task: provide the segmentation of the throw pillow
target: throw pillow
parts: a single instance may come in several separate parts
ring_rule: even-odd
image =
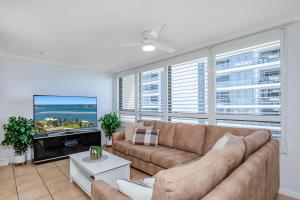
[[[153,186],[155,179],[156,178],[147,178],[147,181],[145,178],[144,181],[135,181],[123,179],[118,179],[117,182],[118,187],[119,191],[129,197],[130,199],[135,200],[151,200],[152,198],[153,188],[152,190]]]
[[[144,123],[142,122],[137,123],[133,122],[127,122],[125,125],[125,140],[127,141],[131,141],[132,139],[133,133],[134,135],[135,128],[140,128],[144,126]]]
[[[230,133],[227,133],[217,141],[212,148],[212,150],[218,149],[222,149],[231,138]]]
[[[159,129],[155,129],[141,128],[136,128],[135,131],[134,135],[133,133],[132,143],[136,145],[143,145],[152,146],[156,146],[158,145],[158,141]]]

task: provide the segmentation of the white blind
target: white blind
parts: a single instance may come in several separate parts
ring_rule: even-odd
[[[135,107],[135,76],[133,75],[127,75],[129,76],[119,77],[118,80],[118,111],[134,111]]]
[[[120,120],[123,122],[134,122],[135,120],[135,116],[132,114],[133,115],[127,114],[119,114]]]
[[[208,89],[207,84],[207,80],[208,76],[207,71],[207,58],[204,58],[170,66],[168,69],[168,113],[207,113],[207,93]]]
[[[229,114],[270,115],[280,115],[280,46],[280,40],[272,42],[230,52],[216,55],[216,69],[215,73],[216,77],[216,114]]]
[[[163,68],[159,68],[154,70],[143,72],[139,74],[139,111],[142,112],[162,112],[164,108],[163,101],[164,97],[163,92],[164,86],[163,88],[164,82],[164,70]]]

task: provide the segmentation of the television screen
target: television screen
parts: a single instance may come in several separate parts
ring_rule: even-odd
[[[60,130],[69,129],[88,128],[92,128],[97,127],[97,98],[95,97],[64,96],[56,96],[34,95],[34,114],[35,126],[38,132],[44,132]]]

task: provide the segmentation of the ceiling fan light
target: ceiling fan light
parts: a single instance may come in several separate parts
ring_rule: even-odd
[[[154,51],[156,48],[156,46],[150,43],[149,44],[145,44],[142,46],[142,50],[147,52]]]

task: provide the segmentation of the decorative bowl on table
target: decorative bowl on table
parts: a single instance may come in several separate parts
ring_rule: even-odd
[[[102,156],[102,148],[99,146],[91,146],[89,150],[90,152],[90,160],[97,160],[101,158]]]

